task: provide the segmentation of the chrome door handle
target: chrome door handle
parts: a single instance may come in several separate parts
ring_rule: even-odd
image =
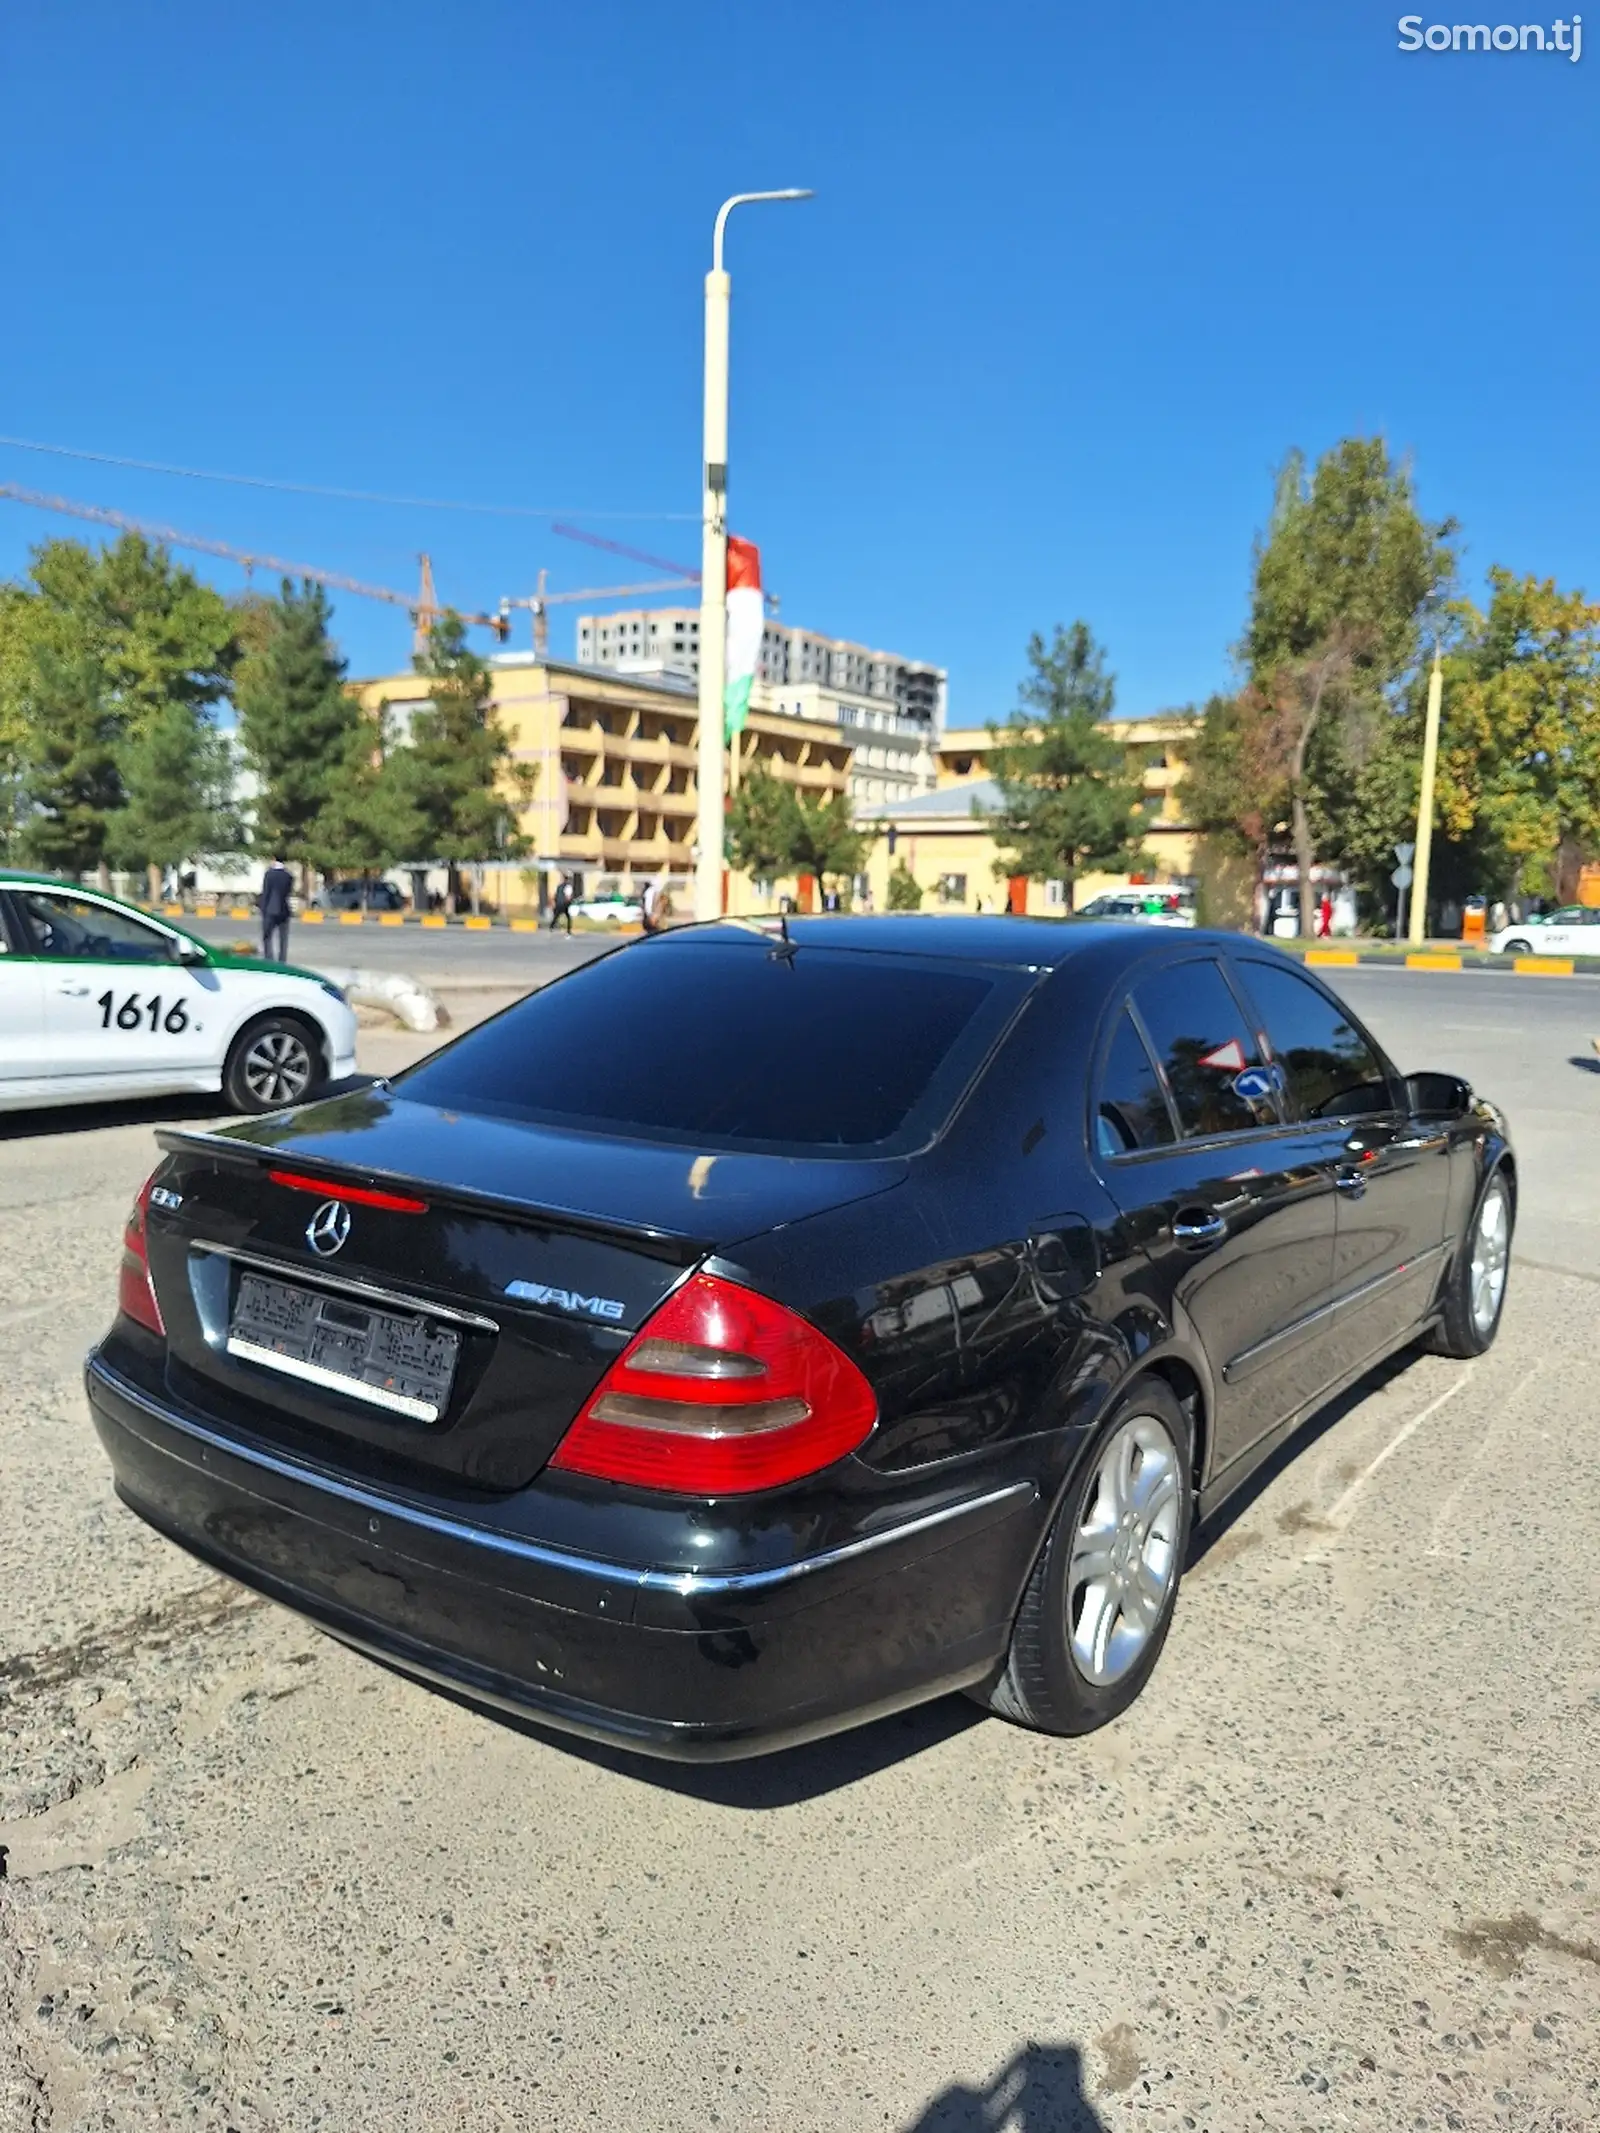
[[[1367,1189],[1365,1173],[1347,1168],[1339,1168],[1335,1173],[1334,1181],[1337,1189],[1342,1193],[1352,1198],[1361,1198]]]
[[[1193,1249],[1206,1247],[1221,1241],[1228,1233],[1228,1224],[1220,1214],[1195,1211],[1174,1215],[1171,1225],[1172,1237],[1182,1246]]]

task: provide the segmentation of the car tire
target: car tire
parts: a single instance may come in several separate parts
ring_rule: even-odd
[[[223,1076],[222,1093],[233,1110],[257,1116],[314,1100],[326,1086],[327,1072],[321,1034],[298,1015],[272,1014],[256,1018],[242,1028],[230,1049]]]
[[[973,1693],[995,1714],[1036,1730],[1067,1736],[1090,1732],[1122,1714],[1138,1697],[1156,1665],[1171,1622],[1193,1517],[1191,1424],[1167,1384],[1147,1376],[1126,1392],[1092,1438],[1078,1462],[1034,1567],[1015,1620],[1007,1660],[997,1679]]]
[[[1503,1165],[1497,1166],[1484,1184],[1458,1248],[1445,1289],[1441,1317],[1425,1343],[1434,1352],[1464,1361],[1483,1354],[1494,1341],[1503,1311],[1516,1206],[1514,1180]]]
[[[1507,954],[1527,956],[1536,952],[1531,942],[1520,937],[1504,941],[1499,952]]]

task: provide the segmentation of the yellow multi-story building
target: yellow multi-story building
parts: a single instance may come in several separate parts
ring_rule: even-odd
[[[484,894],[504,911],[526,911],[547,898],[559,874],[577,877],[581,893],[594,894],[603,882],[641,890],[647,882],[666,881],[681,912],[691,903],[697,811],[697,706],[692,682],[665,677],[621,676],[589,667],[506,653],[491,660],[494,711],[518,763],[534,770],[530,801],[518,818],[531,854],[485,870]],[[741,771],[757,766],[819,798],[841,795],[849,790],[853,741],[839,725],[815,714],[803,718],[756,707],[741,738]],[[406,672],[353,684],[363,705],[374,713],[384,705],[402,738],[410,712],[429,698],[426,676]],[[753,883],[730,871],[727,904],[735,911],[757,906]]]
[[[1065,883],[1007,879],[989,819],[1002,803],[992,775],[995,742],[987,728],[948,730],[936,748],[936,790],[858,815],[878,829],[866,866],[875,907],[886,908],[890,873],[903,863],[923,892],[923,909],[1018,909],[1041,915],[1061,915],[1069,908]],[[1144,864],[1137,873],[1086,873],[1076,884],[1071,903],[1079,908],[1095,895],[1139,881],[1205,886],[1214,901],[1227,895],[1204,839],[1183,819],[1177,796],[1185,771],[1185,752],[1199,722],[1193,713],[1171,713],[1154,717],[1108,721],[1105,730],[1127,747],[1129,773],[1140,778],[1151,811],[1144,833]]]

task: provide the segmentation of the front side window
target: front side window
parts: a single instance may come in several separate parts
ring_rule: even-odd
[[[1139,983],[1134,998],[1166,1077],[1186,1139],[1220,1135],[1278,1123],[1274,1078],[1263,1066],[1257,1041],[1247,1030],[1243,1015],[1218,963],[1207,959],[1167,966]]]
[[[1275,1059],[1284,1074],[1293,1114],[1308,1121],[1364,1115],[1391,1108],[1393,1100],[1384,1068],[1365,1039],[1330,999],[1294,970],[1252,960],[1243,965],[1245,980],[1265,1022]]]
[[[170,937],[120,909],[60,891],[22,890],[15,893],[15,902],[37,955],[76,961],[108,961],[132,963],[164,963],[173,960]]]
[[[1126,1008],[1120,1013],[1107,1055],[1096,1107],[1096,1140],[1100,1155],[1112,1157],[1172,1143],[1175,1138],[1170,1111],[1149,1053]]]

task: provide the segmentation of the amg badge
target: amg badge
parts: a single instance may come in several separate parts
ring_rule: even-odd
[[[528,1281],[516,1280],[507,1285],[505,1293],[511,1297],[551,1306],[557,1309],[617,1322],[623,1318],[625,1307],[621,1300],[586,1296],[569,1290]]]

